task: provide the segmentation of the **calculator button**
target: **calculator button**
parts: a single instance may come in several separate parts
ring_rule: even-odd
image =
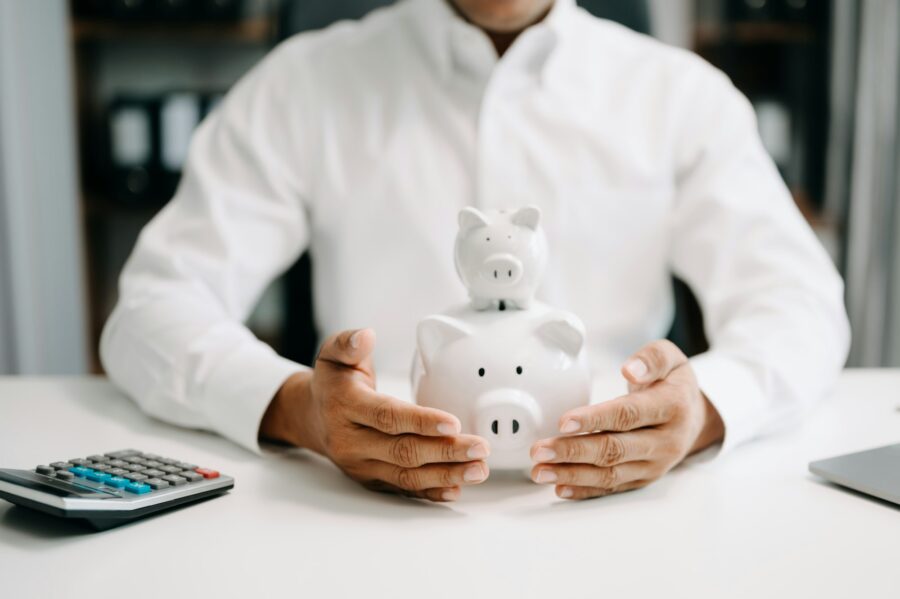
[[[37,473],[51,476],[55,473],[55,469],[50,466],[42,465],[36,467],[35,470]]]
[[[116,459],[109,462],[109,465],[117,468],[121,468],[127,465],[129,463],[119,459]]]
[[[105,484],[118,488],[122,488],[129,484],[128,480],[122,477],[118,476],[111,476],[105,481]]]
[[[154,469],[148,469],[142,473],[150,477],[160,477],[165,475],[166,473],[160,470]]]
[[[187,480],[182,477],[171,474],[166,476],[162,477],[163,480],[168,482],[174,486],[179,486],[187,483]]]
[[[125,469],[134,472],[141,472],[147,469],[146,467],[141,465],[135,464],[130,464],[123,467]]]
[[[125,475],[129,472],[128,471],[122,468],[113,468],[108,471],[108,473],[114,476],[121,476]]]
[[[145,453],[141,455],[146,459],[149,460],[155,460],[159,459],[160,456],[153,454],[149,453]]]
[[[109,465],[100,463],[95,463],[91,465],[91,469],[92,469],[99,472],[106,472],[112,469]]]
[[[67,462],[56,462],[49,464],[54,468],[55,468],[59,470],[68,470],[68,468],[70,468],[74,466],[74,464]]]
[[[86,479],[96,482],[105,482],[113,477],[105,472],[100,472],[93,470],[84,475]]]
[[[181,471],[192,471],[198,467],[196,464],[194,464],[183,462],[179,462],[173,465],[178,467]]]
[[[86,477],[87,473],[91,472],[92,470],[88,468],[79,466],[74,467],[69,469],[75,476],[83,478]]]
[[[104,455],[110,458],[117,459],[122,459],[120,458],[141,454],[137,451],[132,449],[127,449],[118,451],[105,453]]]
[[[144,481],[148,479],[148,476],[140,473],[130,473],[125,475],[125,477],[133,481],[138,482]]]
[[[145,463],[146,467],[154,468],[159,468],[159,467],[164,465],[164,464],[155,460],[150,460]]]
[[[107,457],[102,455],[92,455],[87,457],[87,459],[95,463],[105,463],[110,461],[110,458]]]
[[[62,480],[66,481],[70,481],[74,479],[75,475],[71,472],[67,470],[60,470],[56,472],[56,478]]]
[[[220,476],[219,472],[215,470],[204,468],[196,468],[195,471],[202,476],[207,479],[214,479]]]
[[[138,494],[142,494],[147,493],[151,491],[151,485],[141,483],[130,483],[125,485],[124,489],[131,493]]]
[[[163,471],[169,474],[176,474],[178,473],[182,470],[174,466],[168,465],[164,465],[166,466],[161,466],[157,469]]]
[[[90,464],[90,460],[78,458],[79,459],[70,459],[69,462],[75,466],[87,466]]]
[[[195,482],[203,480],[203,476],[193,471],[186,470],[179,473],[178,475],[186,479],[190,482]]]
[[[144,481],[146,485],[150,486],[154,490],[164,489],[168,487],[169,483],[165,481],[158,478],[151,478]]]

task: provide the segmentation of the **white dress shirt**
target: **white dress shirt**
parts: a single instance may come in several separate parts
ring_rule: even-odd
[[[540,206],[551,255],[538,299],[577,314],[584,320],[595,374],[618,379],[619,363],[646,342],[665,336],[673,317],[672,272],[692,286],[702,307],[711,350],[691,360],[701,387],[725,420],[725,448],[789,423],[826,393],[842,367],[850,340],[840,277],[800,213],[761,144],[751,106],[724,75],[694,55],[591,16],[569,0],[558,0],[545,20],[523,32],[500,60],[485,33],[459,19],[443,0],[407,0],[358,21],[292,37],[276,49],[238,83],[193,137],[182,183],[172,201],[144,229],[121,277],[119,302],[104,331],[100,351],[108,375],[152,415],[180,425],[214,430],[255,451],[260,420],[275,392],[289,375],[303,367],[278,356],[242,325],[265,287],[309,248],[314,260],[313,287],[317,325],[322,337],[343,329],[372,326],[378,335],[375,362],[378,372],[407,376],[419,319],[467,299],[451,257],[458,210],[464,206],[493,207]]]

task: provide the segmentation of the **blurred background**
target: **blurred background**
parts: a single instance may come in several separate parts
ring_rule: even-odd
[[[0,374],[71,374],[102,371],[96,354],[101,329],[117,298],[117,277],[143,225],[167,202],[176,188],[192,130],[217,104],[231,85],[281,39],[346,18],[357,18],[391,0],[0,0]],[[900,105],[900,1],[889,0],[580,0],[587,11],[695,52],[725,71],[754,104],[762,138],[804,214],[842,272],[854,335],[850,366],[900,366],[900,127],[897,116]],[[309,291],[310,259],[306,256],[270,287],[248,323],[254,332],[284,355],[308,363],[317,344]],[[676,282],[677,316],[670,336],[691,354],[703,349],[702,318],[688,289]]]

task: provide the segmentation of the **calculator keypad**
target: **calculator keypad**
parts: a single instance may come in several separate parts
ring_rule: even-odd
[[[44,465],[36,466],[35,472],[61,480],[70,481],[82,479],[99,484],[99,488],[105,487],[110,491],[125,491],[129,494],[139,495],[172,487],[188,485],[220,476],[215,470],[199,467],[195,464],[153,454],[147,454],[134,450],[124,450],[101,454],[92,455],[85,458],[76,458]]]

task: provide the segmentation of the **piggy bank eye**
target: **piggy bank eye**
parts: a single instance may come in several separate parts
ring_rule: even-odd
[[[480,368],[479,367],[478,372],[479,377],[483,377],[485,374],[485,370],[484,368]]]
[[[490,242],[490,237],[486,237],[486,241],[489,242]]]
[[[523,371],[523,370],[522,366],[517,366],[516,369],[516,373],[519,375],[521,375]]]

